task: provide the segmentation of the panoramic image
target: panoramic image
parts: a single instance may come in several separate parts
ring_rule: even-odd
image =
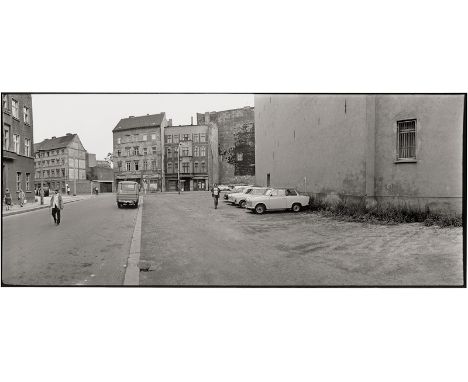
[[[466,123],[466,94],[52,94],[2,93],[2,286],[76,286],[335,287],[464,286],[463,233],[463,140]]]

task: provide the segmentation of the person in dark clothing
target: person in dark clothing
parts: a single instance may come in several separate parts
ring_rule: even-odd
[[[58,189],[56,189],[54,194],[52,196],[50,202],[50,206],[52,209],[52,214],[55,224],[58,225],[60,224],[61,211],[63,208],[63,202],[61,194],[60,194]]]
[[[220,195],[220,190],[217,185],[218,184],[214,184],[212,190],[212,196],[214,199],[214,208],[217,209],[219,197]]]

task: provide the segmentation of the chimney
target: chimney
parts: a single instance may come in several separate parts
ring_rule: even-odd
[[[210,114],[209,112],[205,112],[205,123],[209,123],[210,121]]]
[[[169,119],[168,122],[168,126],[172,126],[172,119]]]
[[[134,118],[134,116],[129,116],[129,118]]]
[[[57,136],[53,136],[52,139],[55,139],[56,137]]]
[[[193,127],[193,116],[191,116],[191,124]]]
[[[67,133],[66,136],[71,136],[72,134],[71,133]]]

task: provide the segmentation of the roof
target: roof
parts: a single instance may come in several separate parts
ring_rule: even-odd
[[[73,140],[77,135],[78,134],[67,134],[67,135],[60,137],[56,137],[48,139],[46,139],[40,143],[34,144],[34,151],[36,152],[42,150],[48,150],[67,147]]]
[[[165,116],[164,112],[157,114],[134,117],[125,118],[121,119],[113,130],[113,132],[123,130],[145,127],[153,127],[160,126]]]

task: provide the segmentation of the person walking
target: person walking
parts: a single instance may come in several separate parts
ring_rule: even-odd
[[[4,199],[5,199],[6,210],[9,210],[11,208],[12,202],[11,194],[8,188],[6,188],[5,193]]]
[[[61,211],[63,208],[63,202],[61,194],[60,194],[58,189],[56,189],[54,194],[52,196],[50,202],[50,208],[52,208],[52,216],[56,225],[60,225],[61,215]]]
[[[217,185],[218,184],[214,184],[212,190],[212,196],[214,200],[214,208],[217,209],[219,197],[220,195],[220,190]]]
[[[18,200],[21,207],[23,207],[24,203],[25,195],[24,191],[20,188],[20,189],[18,193]]]
[[[67,195],[70,195],[70,188],[68,184],[66,186]]]

